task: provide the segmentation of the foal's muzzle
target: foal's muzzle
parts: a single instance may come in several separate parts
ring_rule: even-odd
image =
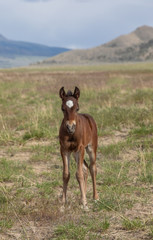
[[[75,121],[71,121],[70,123],[70,121],[66,121],[66,127],[69,134],[73,134],[75,132],[76,126],[76,122]]]

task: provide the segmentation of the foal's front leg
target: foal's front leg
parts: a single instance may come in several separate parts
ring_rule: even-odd
[[[85,151],[83,147],[79,150],[81,151],[76,152],[75,157],[77,164],[77,168],[76,177],[78,181],[80,187],[81,195],[81,200],[84,208],[88,207],[87,206],[86,194],[86,190],[84,178],[83,167],[84,157],[84,153]]]
[[[70,153],[68,152],[66,152],[61,149],[61,154],[63,162],[63,190],[62,201],[65,205],[66,201],[66,197],[67,187],[70,177],[69,167]]]

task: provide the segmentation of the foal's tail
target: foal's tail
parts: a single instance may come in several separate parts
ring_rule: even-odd
[[[84,159],[84,164],[88,169],[89,167],[86,161]]]
[[[84,177],[85,189],[85,194],[87,190],[87,185],[88,171],[89,168],[87,163],[84,159],[83,164],[83,173]]]

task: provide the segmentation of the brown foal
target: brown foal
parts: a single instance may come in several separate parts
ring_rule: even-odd
[[[77,113],[79,109],[78,99],[80,95],[80,91],[76,86],[73,94],[69,90],[66,95],[63,87],[59,90],[59,95],[62,100],[62,109],[64,116],[59,132],[60,146],[61,155],[63,160],[63,192],[62,199],[64,204],[66,201],[66,197],[67,187],[70,177],[69,167],[70,155],[73,151],[77,166],[76,177],[78,181],[80,187],[82,204],[84,208],[87,208],[86,191],[87,185],[88,169],[88,165],[84,159],[85,149],[90,159],[90,163],[89,168],[92,179],[93,185],[93,197],[96,201],[98,198],[96,187],[96,172],[97,174],[96,163],[97,137],[97,129],[96,124],[94,120],[90,115],[86,114],[81,114]]]

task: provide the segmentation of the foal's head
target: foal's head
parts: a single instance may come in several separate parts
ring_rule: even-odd
[[[75,87],[74,93],[73,93],[70,91],[69,90],[66,94],[64,88],[65,87],[62,87],[59,92],[59,96],[61,97],[62,101],[62,106],[61,108],[63,112],[64,116],[64,120],[67,130],[67,131],[69,134],[73,134],[75,132],[76,126],[76,122],[77,112],[79,109],[78,99],[80,95],[80,91],[79,88]]]

